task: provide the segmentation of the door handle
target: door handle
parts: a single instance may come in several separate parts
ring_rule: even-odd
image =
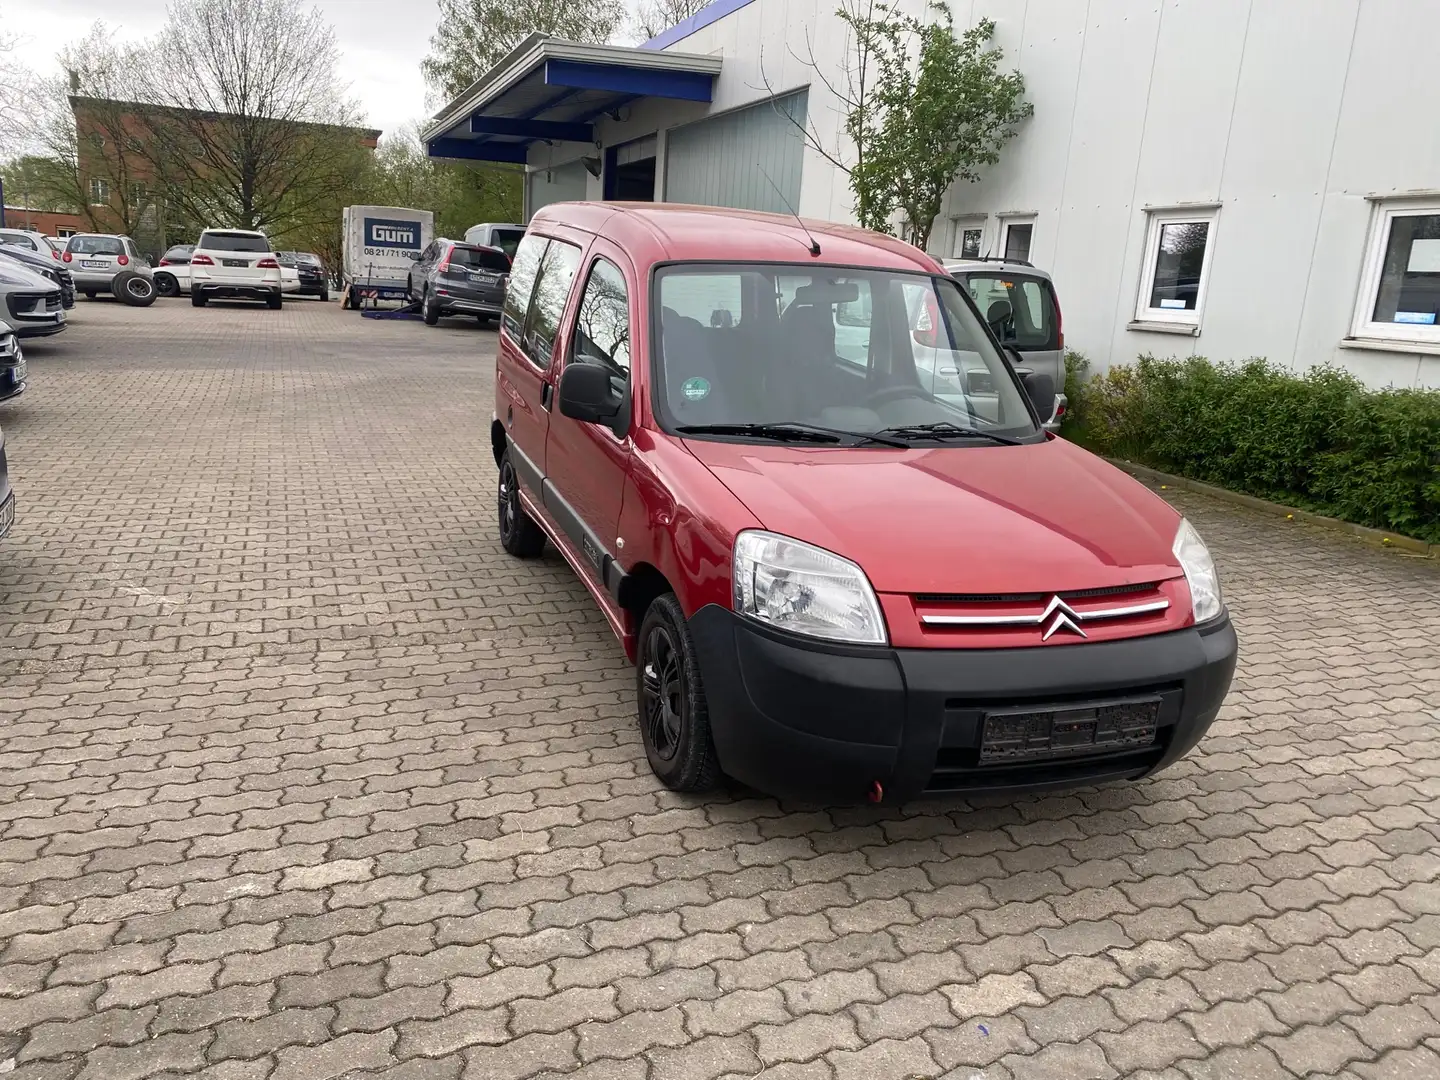
[[[549,411],[553,394],[553,384],[547,381],[541,383],[541,407]]]

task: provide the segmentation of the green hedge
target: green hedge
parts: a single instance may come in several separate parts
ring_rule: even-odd
[[[1239,365],[1216,365],[1202,358],[1161,360],[1145,354],[1132,366],[1119,366],[1091,378],[1085,357],[1070,352],[1065,359],[1070,410],[1064,434],[1092,450],[1270,500],[1432,542],[1440,542],[1440,391],[1371,390],[1338,368],[1320,367],[1300,377],[1258,358]]]

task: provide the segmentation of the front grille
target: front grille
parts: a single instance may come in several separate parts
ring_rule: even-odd
[[[1108,587],[1052,593],[962,594],[925,593],[914,596],[917,603],[930,604],[1021,603],[1035,601],[1048,601],[1051,596],[1057,595],[1066,600],[1138,593],[1153,591],[1158,587],[1156,583],[1140,583]]]
[[[44,297],[40,294],[10,293],[8,299],[8,307],[12,315],[19,317],[35,314],[39,310],[43,309],[43,303]]]
[[[48,295],[45,299],[45,310],[48,312],[59,311],[62,307],[62,296],[58,293]]]

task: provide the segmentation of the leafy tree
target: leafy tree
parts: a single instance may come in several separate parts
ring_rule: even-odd
[[[1023,75],[999,71],[1003,50],[986,47],[994,35],[995,22],[984,19],[957,37],[947,4],[932,2],[933,21],[926,23],[904,12],[892,0],[848,0],[836,13],[850,33],[839,78],[824,72],[812,53],[801,59],[840,103],[846,145],[829,146],[808,121],[800,124],[805,142],[847,175],[859,224],[870,229],[899,235],[919,247],[926,246],[945,193],[956,180],[977,181],[983,167],[998,162],[1000,150],[1034,109],[1025,99]]]
[[[472,225],[486,221],[515,221],[521,213],[523,173],[516,169],[435,160],[428,157],[415,125],[408,125],[380,141],[365,188],[366,202],[431,210],[436,216],[436,235],[458,238]]]
[[[422,62],[422,70],[435,106],[455,98],[532,33],[542,33],[574,41],[603,42],[610,40],[624,23],[626,15],[623,0],[440,0],[440,17],[436,33],[431,38],[431,51]]]
[[[865,158],[850,176],[851,187],[870,220],[861,222],[870,229],[890,224],[897,209],[904,213],[904,239],[925,248],[946,191],[957,180],[978,181],[981,167],[997,163],[1001,146],[1016,134],[1020,123],[1034,112],[1024,97],[1024,78],[1017,72],[999,72],[1003,50],[985,47],[994,35],[995,22],[984,19],[957,37],[947,5],[932,3],[936,20],[926,24],[887,5],[878,5],[875,18],[861,19],[841,13],[858,39],[864,39],[874,52],[876,77],[869,107],[848,114],[845,129],[852,140],[867,147]]]

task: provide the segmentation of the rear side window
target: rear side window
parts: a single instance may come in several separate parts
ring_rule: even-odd
[[[524,338],[524,344],[531,361],[542,367],[548,366],[561,318],[580,261],[581,251],[577,246],[560,240],[551,240],[543,260],[535,289],[527,331]]]
[[[547,238],[537,235],[528,235],[519,245],[513,262],[502,313],[502,327],[518,342],[523,336],[527,313],[541,260],[548,242]]]
[[[512,259],[521,240],[525,234],[523,230],[513,229],[497,229],[492,231],[489,241],[489,246],[496,247],[502,250],[506,255]]]
[[[198,247],[208,250],[243,252],[270,252],[271,248],[267,237],[249,234],[226,232],[205,232],[201,237]]]
[[[1057,349],[1059,345],[1055,305],[1049,285],[1041,279],[1012,275],[976,275],[969,275],[964,284],[980,313],[1003,344],[1021,349]]]
[[[73,253],[86,254],[119,255],[125,253],[120,238],[100,236],[77,236],[71,238],[68,245],[68,250]]]
[[[506,273],[510,268],[510,260],[503,252],[488,248],[467,247],[456,245],[451,249],[449,260],[451,264],[476,269],[488,270],[499,273]]]

